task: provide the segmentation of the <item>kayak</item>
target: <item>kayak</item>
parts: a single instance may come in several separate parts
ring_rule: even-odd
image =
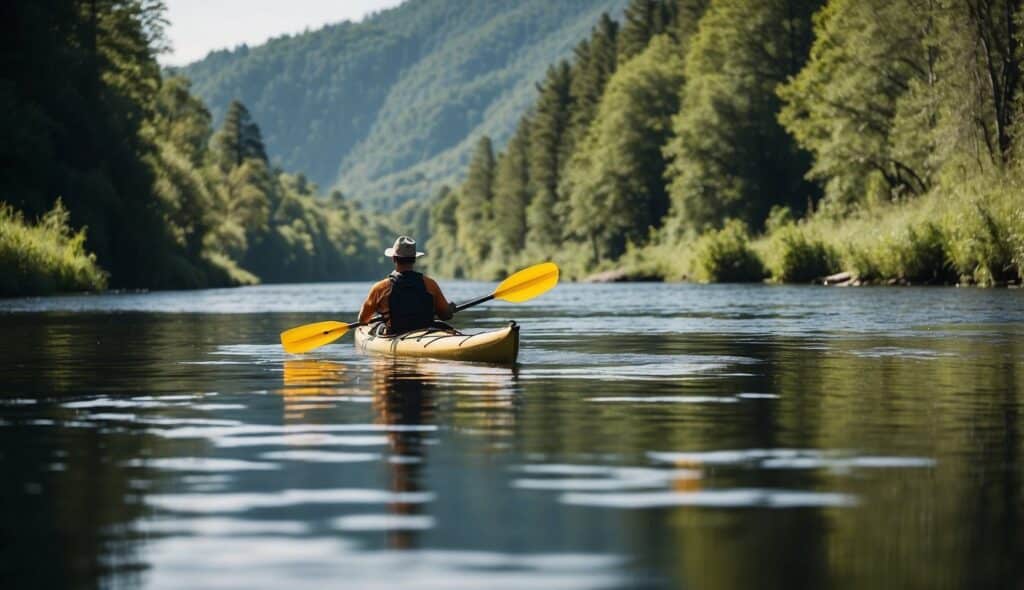
[[[495,330],[473,334],[465,334],[457,331],[434,328],[413,331],[397,336],[388,336],[376,334],[376,326],[361,326],[356,328],[354,341],[357,350],[364,353],[373,353],[407,357],[421,357],[452,360],[510,364],[514,364],[518,355],[519,339],[519,326],[513,321],[508,326]]]

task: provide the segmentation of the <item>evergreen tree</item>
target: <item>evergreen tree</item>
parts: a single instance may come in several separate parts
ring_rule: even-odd
[[[570,89],[573,107],[571,114],[572,140],[573,146],[583,136],[594,116],[608,80],[615,71],[617,62],[617,46],[618,24],[605,13],[592,31],[590,38],[580,43],[576,50]]]
[[[669,173],[676,228],[718,225],[727,217],[738,217],[758,227],[772,206],[780,203],[802,211],[817,190],[802,179],[809,165],[808,155],[800,150],[775,119],[780,105],[774,89],[803,66],[811,40],[811,15],[817,3],[800,0],[723,0],[710,5],[687,52],[685,70],[687,79],[680,112],[673,122],[676,136],[665,149],[672,160]]]
[[[462,254],[458,251],[456,243],[456,234],[457,230],[456,211],[458,207],[458,195],[448,185],[442,185],[433,201],[433,205],[430,210],[430,238],[426,245],[429,253],[426,262],[431,272],[442,276],[459,277],[463,275],[460,264],[462,260]]]
[[[497,245],[497,252],[506,258],[522,250],[525,244],[526,232],[526,211],[530,195],[529,149],[530,119],[525,116],[520,122],[516,131],[498,162],[495,180],[493,210],[494,226]]]
[[[488,136],[483,136],[478,142],[470,163],[466,181],[459,192],[458,207],[455,212],[455,217],[457,229],[456,240],[460,253],[469,261],[475,264],[485,260],[490,252],[491,237],[493,228],[491,211],[494,193],[495,163],[491,141]]]
[[[268,166],[259,128],[243,104],[234,101],[221,127],[213,137],[211,148],[212,156],[220,172],[218,185],[219,207],[222,213],[220,236],[227,253],[233,257],[245,259],[251,248],[268,233],[271,212],[278,206],[278,195],[273,176]],[[258,261],[260,257],[250,257]]]
[[[527,210],[528,243],[544,252],[552,251],[562,240],[563,215],[557,192],[561,171],[568,159],[571,142],[567,132],[572,110],[570,65],[564,61],[549,69],[545,80],[538,88],[539,94],[530,128],[529,166],[532,198]]]
[[[241,166],[244,161],[249,158],[254,158],[267,163],[268,161],[265,148],[259,128],[252,118],[247,108],[239,100],[233,100],[230,105],[221,128],[213,139],[213,148],[218,157],[218,161],[222,169],[226,171]]]
[[[666,0],[671,2],[669,11],[671,20],[667,33],[675,38],[683,56],[687,52],[690,41],[697,30],[700,20],[710,3],[710,0]]]
[[[623,63],[644,50],[653,37],[667,31],[674,19],[675,7],[674,0],[631,0],[624,12],[624,21],[619,39],[618,59],[619,63]]]
[[[620,257],[629,241],[638,244],[645,243],[651,228],[659,227],[668,208],[668,198],[663,177],[666,165],[661,149],[669,137],[672,116],[677,112],[679,104],[678,90],[682,82],[682,60],[677,46],[666,34],[655,38],[645,51],[619,68],[610,82],[588,136],[571,161],[562,188],[570,202],[569,229],[590,244],[592,262]]]

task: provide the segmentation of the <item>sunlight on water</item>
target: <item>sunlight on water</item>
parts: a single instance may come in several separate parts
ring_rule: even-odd
[[[565,285],[526,305],[495,304],[459,314],[456,324],[468,330],[493,328],[513,318],[523,326],[519,366],[363,357],[347,338],[306,355],[287,355],[277,343],[280,330],[311,321],[352,318],[369,284],[357,283],[1,300],[0,460],[6,529],[18,533],[3,562],[43,575],[49,587],[202,588],[649,588],[994,587],[1018,573],[1024,410],[1024,301],[1020,292],[940,289],[845,290],[691,285]],[[458,301],[494,288],[487,283],[454,282],[444,288]]]

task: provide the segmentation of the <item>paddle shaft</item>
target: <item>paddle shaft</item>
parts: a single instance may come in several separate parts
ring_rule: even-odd
[[[454,306],[453,313],[461,311],[477,305],[491,300],[495,298],[495,294],[491,292],[491,294],[461,303]]]

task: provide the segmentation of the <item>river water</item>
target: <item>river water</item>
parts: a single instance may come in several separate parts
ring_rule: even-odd
[[[289,357],[276,344],[280,330],[311,321],[352,318],[369,283],[335,283],[198,291],[0,300],[0,586],[7,588],[510,588],[851,588],[1011,588],[1024,582],[1022,463],[1024,412],[1024,290],[666,285],[564,285],[527,304],[494,303],[462,313],[454,323],[470,332],[517,320],[522,326],[520,366],[513,368],[431,361],[403,362],[358,355],[349,337],[308,355]],[[443,287],[459,301],[490,292],[491,283],[453,282]]]

